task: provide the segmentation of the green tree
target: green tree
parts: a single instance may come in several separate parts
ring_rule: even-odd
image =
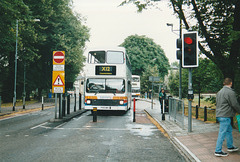
[[[128,37],[124,40],[124,42],[119,46],[121,46],[125,47],[130,59],[132,67],[132,73],[136,75],[141,75],[151,67],[152,69],[155,65],[156,66],[160,77],[163,79],[166,74],[167,76],[169,65],[168,58],[166,57],[164,52],[160,45],[157,45],[152,39],[148,38],[145,36],[132,35]]]
[[[146,92],[150,92],[148,91],[152,90],[152,83],[153,82],[149,81],[149,76],[158,77],[159,77],[159,70],[158,72],[157,66],[152,67],[149,65],[147,65],[147,69],[142,73],[141,80],[141,93],[144,94]],[[154,92],[158,92],[158,88],[159,87],[155,88],[157,87],[154,87]]]
[[[65,68],[66,82],[74,82],[82,67],[84,59],[83,50],[86,42],[89,38],[89,29],[81,23],[83,21],[79,15],[73,12],[71,7],[72,1],[70,0],[50,0],[46,1],[30,0],[24,0],[24,4],[22,0],[17,0],[11,1],[7,0],[0,3],[1,22],[0,27],[1,32],[0,49],[5,52],[0,57],[0,73],[1,77],[0,82],[0,92],[3,97],[4,101],[11,101],[13,92],[14,68],[15,40],[16,20],[21,20],[19,23],[18,46],[18,60],[17,93],[18,99],[22,95],[24,63],[26,66],[26,89],[28,94],[33,90],[38,89],[39,95],[43,89],[47,90],[51,89],[52,71],[52,55],[53,51],[58,50],[66,51],[66,63]],[[33,22],[32,19],[40,19],[40,22]]]
[[[193,81],[193,85],[194,93],[198,93],[199,95],[199,100],[200,98],[200,94],[203,93],[214,93],[220,90],[222,86],[222,77],[223,77],[221,72],[211,60],[207,58],[203,59],[204,58],[200,58],[199,61],[199,67],[193,69],[193,78],[192,76]],[[174,95],[178,95],[179,79],[179,72],[175,73],[171,72],[169,78],[169,82],[170,92]],[[182,83],[183,97],[187,97],[188,83],[188,69],[183,69],[182,74]],[[199,106],[200,104],[200,99],[199,101]]]
[[[206,1],[198,0],[185,1],[181,0],[170,0],[172,6],[174,11],[183,21],[184,26],[188,30],[197,30],[202,40],[199,44],[199,48],[201,52],[214,62],[221,71],[224,77],[230,77],[234,80],[235,88],[236,86],[239,93],[240,91],[240,75],[239,71],[240,53],[240,1],[238,0],[227,1],[221,0],[218,1],[214,0],[210,0]],[[132,3],[136,4],[139,10],[140,11],[147,8],[152,2],[148,0],[143,1],[135,0],[126,0],[121,4]]]
[[[0,29],[0,48],[1,52],[0,57],[0,90],[2,98],[4,101],[8,101],[12,100],[13,95],[14,75],[15,69],[14,71],[15,55],[16,33],[16,21],[18,20],[22,20],[19,24],[19,31],[21,28],[20,24],[22,21],[29,20],[30,18],[30,11],[27,5],[21,0],[7,0],[3,1],[0,1],[0,22],[1,20]],[[32,27],[28,26],[26,26],[25,30],[26,30],[29,35],[30,33],[34,32]],[[22,58],[19,56],[18,61]],[[21,42],[19,42],[19,46],[21,46]],[[20,39],[17,40],[20,41]]]

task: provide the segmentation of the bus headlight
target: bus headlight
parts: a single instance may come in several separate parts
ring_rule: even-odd
[[[91,104],[91,100],[87,100],[86,102],[89,106]]]
[[[124,101],[122,100],[118,102],[120,103],[118,104],[123,105],[124,103]]]

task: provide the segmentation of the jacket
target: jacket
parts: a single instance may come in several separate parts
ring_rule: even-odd
[[[233,90],[233,89],[227,86],[225,86],[217,93],[216,100],[216,117],[234,117],[236,112],[240,113],[240,106],[237,100],[236,94]]]

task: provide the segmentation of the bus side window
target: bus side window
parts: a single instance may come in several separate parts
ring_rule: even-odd
[[[128,92],[131,92],[131,86],[132,88],[131,84],[131,81],[128,81]]]

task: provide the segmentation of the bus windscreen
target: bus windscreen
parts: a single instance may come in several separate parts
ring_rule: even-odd
[[[86,90],[89,93],[120,93],[124,93],[125,91],[125,80],[123,79],[87,79]]]

